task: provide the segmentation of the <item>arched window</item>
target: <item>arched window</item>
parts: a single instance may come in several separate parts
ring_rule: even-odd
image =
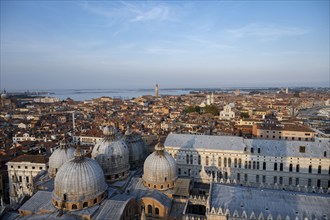
[[[58,202],[56,200],[55,205],[56,206],[58,206]]]
[[[328,152],[324,151],[324,157],[327,157],[327,153]]]
[[[206,156],[206,164],[208,167],[209,163],[209,158],[210,157]]]
[[[293,166],[291,163],[289,166],[289,171],[292,172]]]
[[[253,155],[254,151],[254,148],[251,148],[251,152]]]
[[[181,175],[181,168],[178,168],[178,175]]]
[[[187,153],[186,158],[186,164],[189,164],[189,155]]]
[[[247,161],[245,161],[244,168],[247,169]]]
[[[283,171],[283,163],[280,163],[280,171]]]
[[[321,174],[321,165],[319,165],[318,168],[318,174]]]
[[[240,173],[237,173],[237,180],[240,181]]]
[[[263,170],[266,170],[266,162],[263,162]]]
[[[253,161],[253,169],[256,169],[256,163],[257,162]]]
[[[77,205],[76,204],[72,204],[72,209],[77,209]]]
[[[221,167],[221,157],[219,157],[218,160],[218,167]]]
[[[88,207],[88,202],[84,202],[83,204],[83,208]]]
[[[97,198],[95,198],[93,202],[95,205],[97,202]]]
[[[150,205],[147,206],[148,210],[148,214],[152,214],[152,206]]]
[[[251,169],[251,161],[249,161],[248,164],[248,168]]]
[[[274,171],[277,171],[277,163],[274,163]]]
[[[67,199],[67,195],[65,194],[63,194],[63,200],[66,201]]]
[[[237,168],[237,158],[235,158],[234,161],[234,167]]]
[[[199,154],[198,159],[198,163],[200,166],[201,162],[201,156]]]
[[[242,160],[240,158],[238,161],[238,167],[241,168],[242,164]]]
[[[312,173],[312,165],[309,165],[309,173]]]
[[[157,208],[155,208],[155,214],[158,215],[159,215],[159,209]]]
[[[258,154],[260,154],[260,148],[258,148]]]
[[[296,166],[296,172],[299,172],[300,168],[298,163]]]
[[[321,185],[321,180],[319,178],[317,181],[317,187],[320,187]]]
[[[224,161],[224,167],[227,167],[227,158],[225,156]]]
[[[257,161],[257,168],[259,171],[260,167],[260,163],[261,162]]]
[[[193,164],[193,155],[190,155],[190,164]]]
[[[228,167],[231,167],[231,158],[228,158]]]
[[[163,189],[163,185],[161,185],[161,189]]]

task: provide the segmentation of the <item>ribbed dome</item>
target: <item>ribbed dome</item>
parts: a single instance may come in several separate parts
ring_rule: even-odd
[[[2,93],[1,95],[1,99],[5,99],[9,97],[8,96],[7,93]]]
[[[68,147],[63,140],[60,144],[60,147],[55,150],[52,154],[49,159],[49,167],[48,172],[50,177],[54,177],[59,169],[64,163],[68,161],[74,157],[74,148],[70,147]]]
[[[75,152],[75,158],[70,160],[62,165],[57,174],[55,178],[54,186],[53,199],[56,206],[61,207],[60,203],[71,204],[75,204],[78,206],[66,207],[69,209],[77,209],[85,207],[89,207],[95,204],[100,202],[102,197],[104,193],[107,189],[107,185],[104,178],[104,174],[101,168],[98,163],[94,160],[83,156],[82,153],[76,153],[77,149]]]
[[[132,133],[129,129],[126,130],[124,139],[126,144],[127,144],[129,151],[129,162],[131,166],[131,167],[137,165],[142,165],[145,158],[146,152],[144,141],[142,139],[140,135]]]
[[[172,156],[165,151],[163,145],[160,143],[158,143],[155,148],[157,150],[150,155],[149,155],[145,161],[144,166],[144,170],[143,179],[145,186],[162,190],[168,189],[173,187],[175,182],[177,178],[177,168],[176,163]]]
[[[101,166],[106,176],[106,181],[113,181],[125,178],[128,176],[129,168],[129,152],[128,147],[124,141],[118,138],[115,130],[106,128],[104,132],[105,137],[99,142],[94,146],[92,153],[92,158],[96,160]]]

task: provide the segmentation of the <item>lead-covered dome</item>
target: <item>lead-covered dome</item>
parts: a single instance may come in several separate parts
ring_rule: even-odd
[[[79,148],[74,151],[74,158],[63,164],[57,173],[54,184],[53,198],[53,202],[54,206],[60,209],[71,210],[81,209],[86,207],[90,207],[101,202],[105,196],[107,188],[107,185],[104,178],[104,174],[101,168],[98,163],[94,160],[89,158],[84,157],[82,152]]]
[[[164,150],[164,145],[159,142],[155,147],[155,152],[148,156],[144,164],[144,173],[142,178],[143,182],[146,187],[152,188],[160,190],[165,190],[174,187],[175,180],[178,178],[177,174],[177,170],[176,163],[172,156]]]
[[[49,167],[48,172],[50,177],[52,177],[56,176],[56,174],[61,166],[66,162],[73,158],[74,156],[74,148],[71,147],[66,144],[64,140],[60,142],[60,147],[55,150],[52,154],[49,159]]]
[[[146,152],[145,144],[140,135],[137,134],[132,132],[128,127],[126,131],[125,133],[124,140],[128,147],[129,151],[129,162],[131,167],[140,166],[142,166],[145,158]]]
[[[101,166],[105,174],[106,180],[110,182],[123,179],[127,177],[129,173],[129,152],[128,147],[125,142],[118,137],[117,132],[115,128],[111,128],[105,127],[103,131],[105,137],[94,146],[92,153],[92,158],[96,160]]]

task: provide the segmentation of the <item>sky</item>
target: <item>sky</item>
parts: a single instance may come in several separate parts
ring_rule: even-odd
[[[153,88],[157,81],[160,88],[176,88],[207,87],[213,88],[232,87],[261,87],[330,86],[329,58],[329,1],[316,0],[308,1],[142,1],[2,1],[0,17],[1,31],[1,89],[14,90],[81,89],[106,89]]]

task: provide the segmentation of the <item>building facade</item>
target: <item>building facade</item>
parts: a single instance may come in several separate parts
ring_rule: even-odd
[[[169,134],[165,142],[165,149],[175,158],[178,168],[178,175],[181,177],[189,177],[198,182],[209,182],[212,180],[227,183],[240,184],[246,186],[263,186],[269,188],[284,189],[311,192],[326,192],[330,186],[330,144],[328,140],[319,140],[314,142],[306,141],[265,140],[257,139],[245,139],[241,137],[231,136],[206,136],[182,134]],[[202,175],[205,171],[208,175]]]
[[[255,138],[271,139],[278,140],[289,140],[308,141],[313,141],[315,136],[315,132],[309,128],[303,126],[291,125],[281,125],[283,124],[277,125],[276,125],[264,123],[262,124],[254,124],[253,126],[252,133]]]
[[[220,117],[219,115],[220,120],[230,120],[234,118],[235,118],[235,112],[232,111],[230,105],[226,105],[225,107],[224,105],[224,110],[222,111],[220,111]]]
[[[8,170],[9,184],[10,200],[10,204],[14,206],[19,203],[22,198],[26,195],[31,196],[34,192],[34,179],[39,173],[48,169],[48,160],[45,156],[39,155],[21,155],[12,160],[7,163]]]

